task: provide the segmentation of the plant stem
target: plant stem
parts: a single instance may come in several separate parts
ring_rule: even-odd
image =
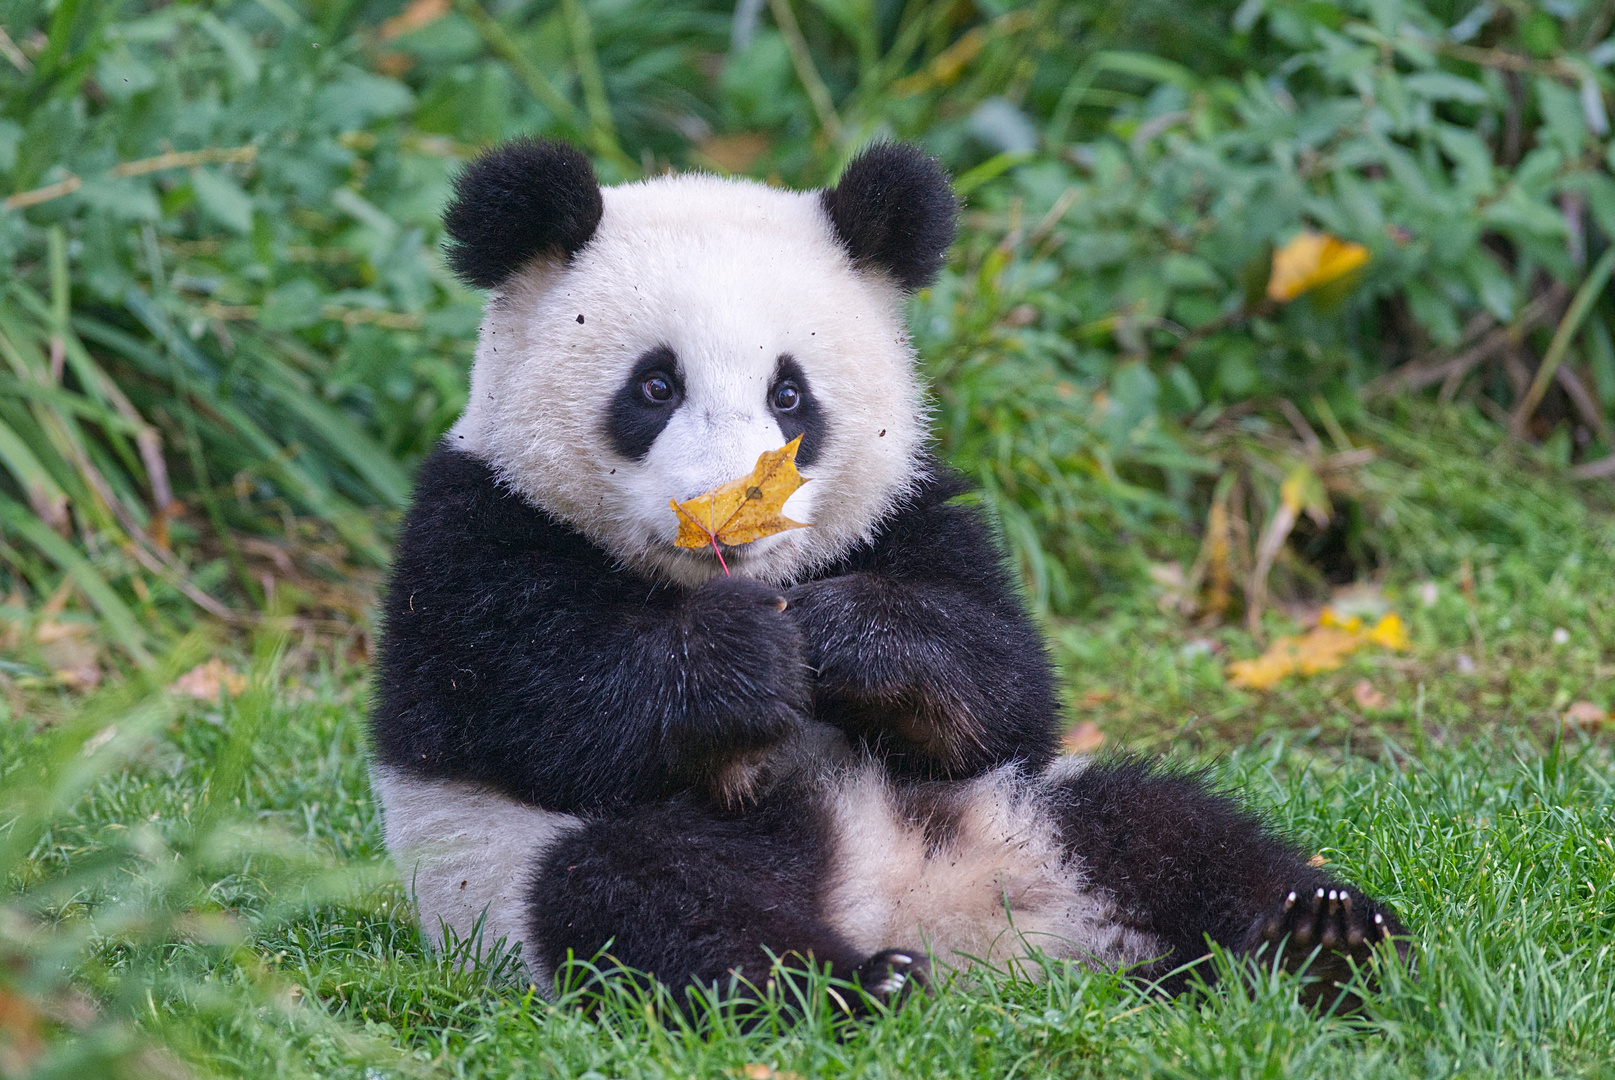
[[[841,145],[844,138],[844,130],[827,86],[820,75],[814,62],[810,48],[804,37],[788,0],[770,0],[770,8],[778,28],[785,41],[798,76],[816,112],[822,129],[834,145]]]
[[[1579,288],[1561,321],[1531,384],[1513,416],[1511,425],[1515,435],[1522,435],[1528,422],[1540,404],[1570,345],[1615,269],[1615,248],[1611,248],[1600,258]]]

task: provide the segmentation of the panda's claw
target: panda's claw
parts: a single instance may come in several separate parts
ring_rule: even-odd
[[[908,950],[890,949],[878,953],[866,960],[857,970],[857,981],[868,996],[883,1005],[892,1006],[906,993],[927,986],[929,982],[929,960],[923,955]]]
[[[1288,891],[1282,902],[1256,921],[1247,940],[1250,953],[1259,946],[1279,943],[1283,965],[1291,971],[1305,969],[1310,981],[1302,996],[1310,1004],[1340,993],[1338,986],[1350,978],[1354,965],[1365,964],[1381,941],[1395,939],[1398,954],[1405,959],[1409,953],[1404,930],[1395,915],[1358,891],[1339,885]]]

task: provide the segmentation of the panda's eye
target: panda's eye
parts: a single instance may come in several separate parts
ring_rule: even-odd
[[[796,382],[788,379],[777,385],[773,391],[773,406],[777,411],[787,412],[795,409],[801,401],[801,392]]]
[[[675,391],[671,381],[663,372],[653,372],[643,378],[640,384],[640,391],[643,397],[649,402],[659,404],[666,403],[672,399]]]

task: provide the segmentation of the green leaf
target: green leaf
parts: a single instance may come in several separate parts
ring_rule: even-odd
[[[324,297],[318,285],[309,279],[301,278],[277,287],[266,296],[259,313],[258,322],[267,330],[295,330],[310,326],[321,320]]]
[[[1549,78],[1545,76],[1536,78],[1534,86],[1537,103],[1547,127],[1554,141],[1567,158],[1573,159],[1580,156],[1587,135],[1583,108],[1579,94]]]
[[[220,47],[230,61],[240,81],[249,85],[258,82],[260,67],[259,55],[246,33],[237,27],[221,21],[210,12],[203,15],[198,24]]]
[[[96,63],[96,74],[97,84],[102,87],[108,96],[118,101],[124,101],[158,84],[158,74],[130,50],[126,44],[101,52]]]
[[[1460,326],[1452,303],[1421,282],[1409,282],[1406,293],[1410,310],[1415,319],[1428,331],[1433,341],[1444,347],[1454,347],[1461,338]]]
[[[1482,106],[1490,100],[1490,96],[1484,87],[1473,80],[1443,71],[1427,71],[1406,75],[1401,81],[1404,87],[1415,96],[1434,101],[1454,101]]]
[[[18,147],[23,137],[23,128],[12,120],[0,118],[0,173],[10,172],[16,163]]]
[[[253,202],[250,196],[228,177],[212,169],[199,168],[192,171],[191,181],[198,203],[214,220],[240,234],[249,234],[252,229]]]
[[[1516,297],[1514,282],[1489,253],[1477,252],[1464,261],[1463,265],[1484,306],[1501,323],[1508,323],[1514,316]]]

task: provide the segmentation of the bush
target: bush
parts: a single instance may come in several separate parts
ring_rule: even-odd
[[[1253,607],[1274,563],[1258,542],[1304,508],[1322,519],[1352,487],[1365,399],[1392,390],[1441,387],[1594,476],[1612,471],[1615,190],[1608,116],[1615,51],[1608,3],[1244,2],[1236,8],[1160,3],[859,3],[529,2],[103,4],[6,0],[0,174],[11,193],[0,216],[0,347],[9,368],[0,397],[0,574],[18,606],[78,594],[96,608],[103,633],[135,665],[200,609],[238,621],[291,581],[309,616],[361,617],[366,599],[343,585],[355,569],[380,563],[412,466],[460,409],[479,302],[449,279],[437,250],[439,209],[457,164],[486,142],[535,131],[580,141],[609,180],[675,167],[742,172],[794,184],[824,183],[863,141],[887,135],[918,139],[952,167],[969,211],[952,267],[913,307],[917,338],[934,379],[944,452],[979,478],[1041,604],[1072,613],[1138,571],[1146,528],[1152,554],[1189,557],[1207,507],[1234,508]],[[1367,263],[1303,294],[1269,288],[1273,259],[1304,232],[1362,246]],[[1369,529],[1350,539],[1359,547],[1393,543]]]

